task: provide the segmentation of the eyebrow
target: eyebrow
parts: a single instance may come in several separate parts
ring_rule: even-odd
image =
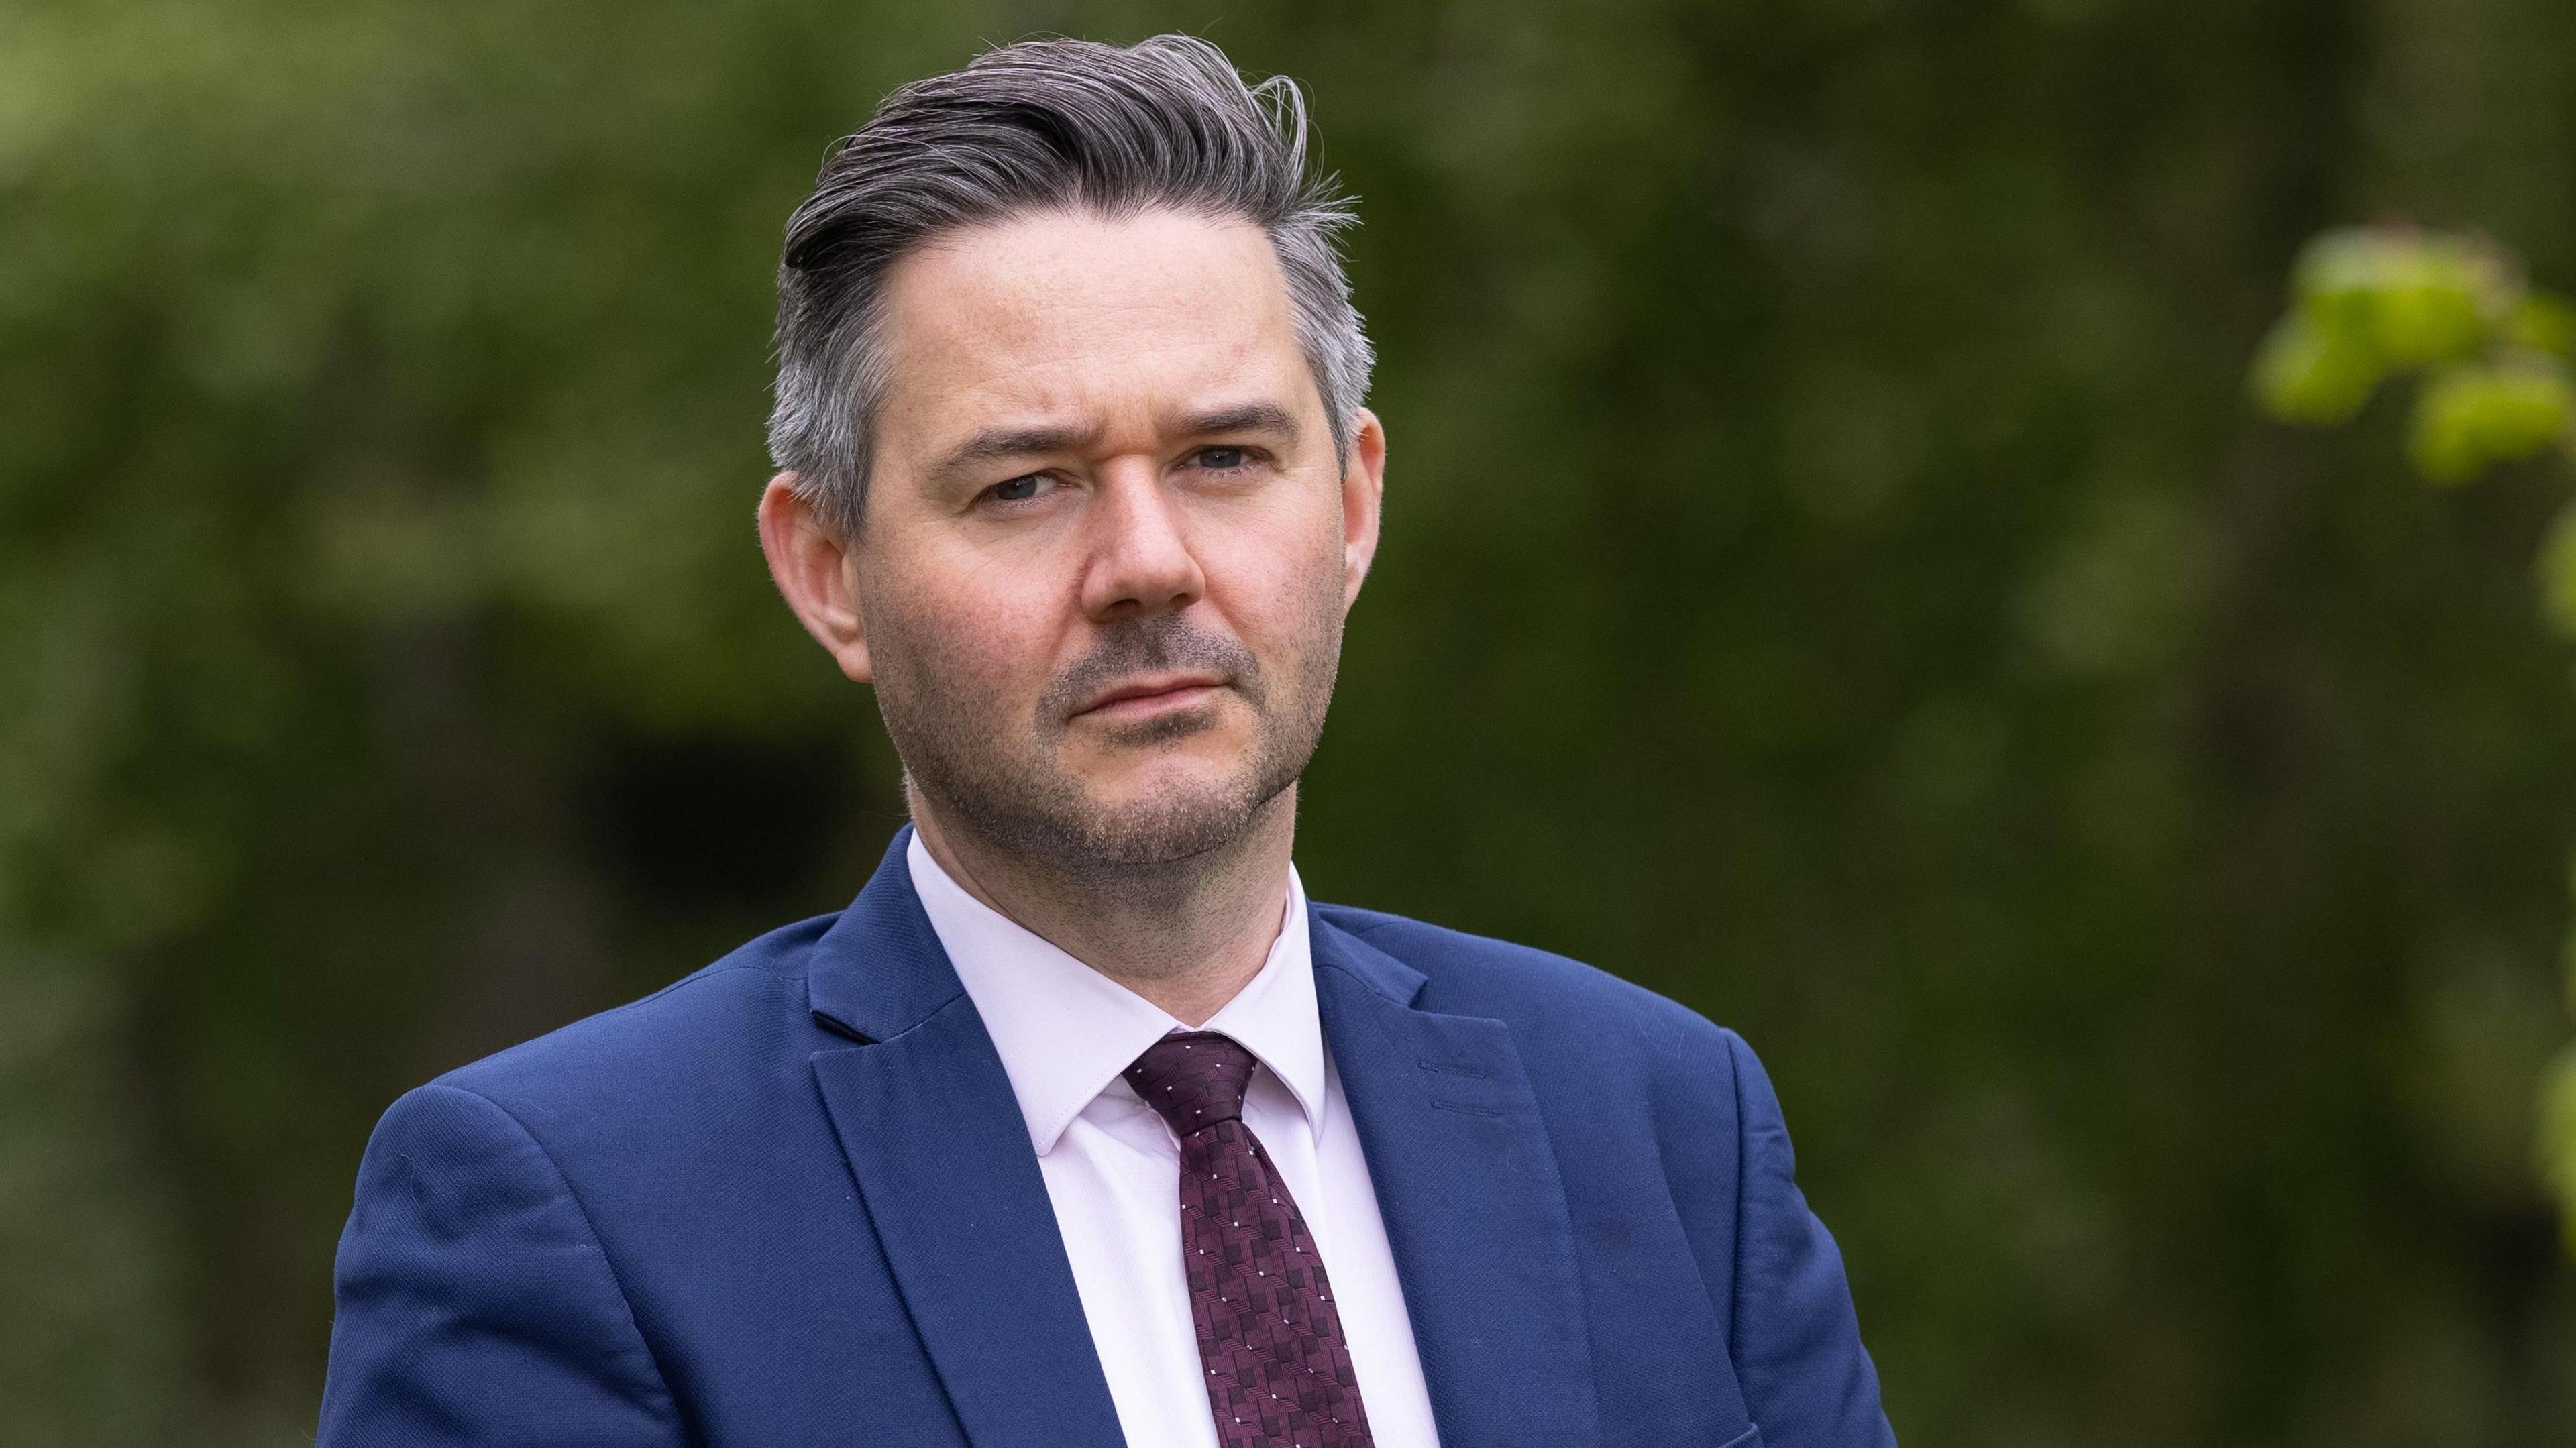
[[[935,477],[954,478],[981,465],[1037,455],[1075,450],[1095,442],[1099,436],[1099,428],[1041,424],[1032,426],[996,428],[977,433],[941,457],[931,470]],[[1175,431],[1186,436],[1255,432],[1271,434],[1293,444],[1300,434],[1298,422],[1288,410],[1271,402],[1247,402],[1175,418]]]
[[[1251,402],[1178,418],[1177,431],[1190,436],[1244,432],[1260,432],[1272,434],[1292,443],[1298,438],[1300,429],[1296,420],[1286,409],[1269,402]]]
[[[935,476],[952,477],[977,465],[1078,448],[1098,439],[1099,429],[1056,425],[1040,425],[1028,427],[991,429],[977,434],[943,456],[931,469]]]

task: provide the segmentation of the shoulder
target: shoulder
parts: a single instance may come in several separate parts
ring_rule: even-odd
[[[1604,1028],[1697,1038],[1704,1045],[1732,1035],[1691,1008],[1594,966],[1560,954],[1388,913],[1320,903],[1314,910],[1325,922],[1425,975],[1428,1008],[1465,1013],[1484,1008],[1491,1012],[1542,1011]]]
[[[546,1142],[586,1125],[656,1131],[703,1119],[770,1085],[783,1072],[802,1072],[809,1054],[829,1042],[807,1013],[804,970],[813,947],[836,918],[827,915],[776,929],[647,996],[603,1011],[447,1072],[423,1089],[442,1088],[481,1097]]]
[[[1673,1074],[1721,1085],[1730,1101],[1732,1079],[1751,1056],[1739,1035],[1690,1007],[1591,965],[1560,954],[1383,912],[1333,905],[1316,905],[1316,913],[1326,923],[1426,977],[1420,1006],[1437,1012],[1498,1018],[1551,1054],[1565,1054],[1601,1066],[1630,1061],[1657,1077]]]

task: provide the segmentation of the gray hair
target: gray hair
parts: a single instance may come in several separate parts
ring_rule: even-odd
[[[962,70],[915,81],[888,94],[867,123],[833,147],[811,196],[790,216],[779,274],[778,375],[768,438],[773,459],[828,524],[848,536],[858,531],[871,464],[872,424],[890,378],[879,329],[885,280],[895,261],[937,235],[1039,210],[1081,208],[1116,217],[1159,206],[1251,221],[1268,235],[1287,283],[1293,324],[1345,465],[1373,354],[1351,296],[1337,238],[1357,220],[1335,177],[1309,175],[1306,99],[1286,76],[1249,86],[1218,47],[1190,36],[1162,35],[1125,47],[1061,38],[1026,40],[983,53]]]

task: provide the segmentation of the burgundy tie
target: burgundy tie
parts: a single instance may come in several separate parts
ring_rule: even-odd
[[[1166,1119],[1180,1142],[1179,1196],[1183,1258],[1218,1437],[1225,1448],[1371,1448],[1372,1440],[1324,1265],[1288,1188],[1240,1114],[1255,1062],[1249,1051],[1218,1032],[1168,1034],[1124,1072],[1126,1080]]]

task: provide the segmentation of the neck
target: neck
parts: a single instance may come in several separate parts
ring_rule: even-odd
[[[1202,1025],[1259,973],[1282,926],[1294,826],[1294,784],[1262,806],[1244,835],[1222,848],[1169,864],[1123,867],[1111,873],[1069,869],[999,850],[945,815],[909,780],[905,789],[917,832],[934,859],[961,887],[983,903],[1191,1026]]]

